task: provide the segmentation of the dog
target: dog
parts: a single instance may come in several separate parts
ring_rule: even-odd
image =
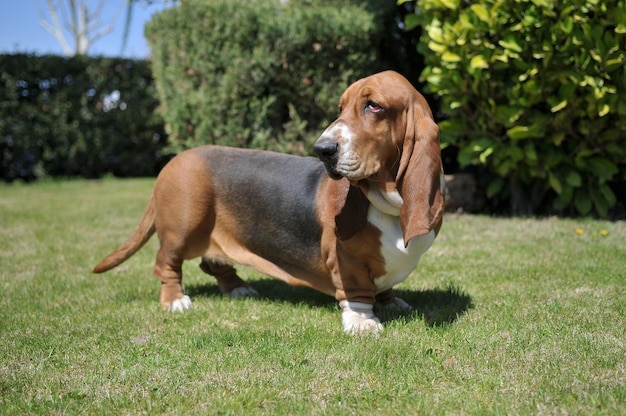
[[[160,303],[166,310],[183,311],[191,307],[191,299],[183,293],[182,266],[184,260],[201,258],[200,269],[216,278],[222,293],[237,297],[259,295],[254,289],[237,275],[234,265],[246,266],[295,286],[309,287],[334,297],[341,307],[343,330],[349,334],[379,333],[383,328],[374,311],[374,304],[408,313],[412,307],[394,295],[393,288],[415,270],[422,255],[429,249],[439,232],[443,220],[445,183],[442,166],[438,127],[424,97],[401,75],[392,71],[384,71],[356,81],[346,89],[339,102],[339,117],[326,128],[313,146],[317,158],[295,156],[271,152],[207,145],[182,152],[171,160],[158,175],[152,194],[141,220],[127,241],[96,265],[93,271],[101,274],[133,256],[156,233],[160,242],[153,274],[161,281]]]

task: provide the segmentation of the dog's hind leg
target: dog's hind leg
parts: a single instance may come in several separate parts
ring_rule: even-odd
[[[172,311],[182,312],[187,309],[191,308],[191,299],[183,293],[182,280],[182,260],[171,254],[168,249],[166,251],[162,246],[158,253],[154,272],[155,276],[162,281],[160,297],[160,302],[163,308]]]
[[[199,266],[204,272],[215,277],[218,282],[220,289],[223,294],[237,298],[246,297],[258,297],[258,292],[238,276],[235,268],[231,265],[215,262],[208,258],[203,258]]]

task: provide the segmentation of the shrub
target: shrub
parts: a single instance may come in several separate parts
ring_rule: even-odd
[[[551,212],[607,215],[617,202],[610,185],[612,181],[624,185],[626,180],[626,6],[622,0],[567,0],[560,2],[545,0],[486,0],[479,3],[454,0],[419,0],[415,6],[416,12],[405,19],[407,28],[421,26],[423,30],[419,49],[425,56],[427,66],[421,75],[429,91],[440,97],[442,110],[450,119],[441,122],[442,143],[459,147],[458,161],[463,166],[482,164],[494,175],[486,191],[492,201],[509,200],[514,213]]]
[[[153,112],[158,104],[149,62],[122,59],[46,56],[40,57],[18,54],[14,55],[0,55],[0,100],[2,111],[0,122],[0,177],[7,182],[16,178],[33,179],[42,176],[81,176],[91,178],[110,173],[120,176],[155,175],[166,160],[161,151],[166,141],[162,119]]]
[[[177,152],[183,149],[207,143],[278,150],[306,154],[311,141],[336,114],[337,102],[342,91],[354,80],[390,66],[381,56],[379,45],[382,39],[388,39],[390,35],[380,21],[394,11],[393,2],[364,2],[388,5],[380,13],[368,11],[361,3],[339,5],[327,2],[317,5],[303,1],[293,1],[283,5],[278,1],[224,0],[188,0],[155,16],[146,27],[146,35],[151,46],[156,80],[172,149]]]

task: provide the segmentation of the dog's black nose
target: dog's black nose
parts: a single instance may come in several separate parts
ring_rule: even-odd
[[[331,139],[326,139],[322,138],[315,143],[313,150],[317,155],[320,159],[329,161],[335,158],[338,152],[338,143]]]

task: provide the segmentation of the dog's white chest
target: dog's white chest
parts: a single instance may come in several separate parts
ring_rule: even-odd
[[[377,288],[377,294],[389,289],[395,285],[403,281],[417,266],[422,254],[428,250],[432,244],[435,238],[435,232],[431,230],[428,234],[416,237],[409,241],[408,247],[404,247],[404,242],[403,235],[398,216],[386,214],[379,210],[373,205],[371,205],[368,212],[368,221],[381,230],[381,252],[385,262],[385,267],[386,273],[382,276],[375,278],[374,281]]]

